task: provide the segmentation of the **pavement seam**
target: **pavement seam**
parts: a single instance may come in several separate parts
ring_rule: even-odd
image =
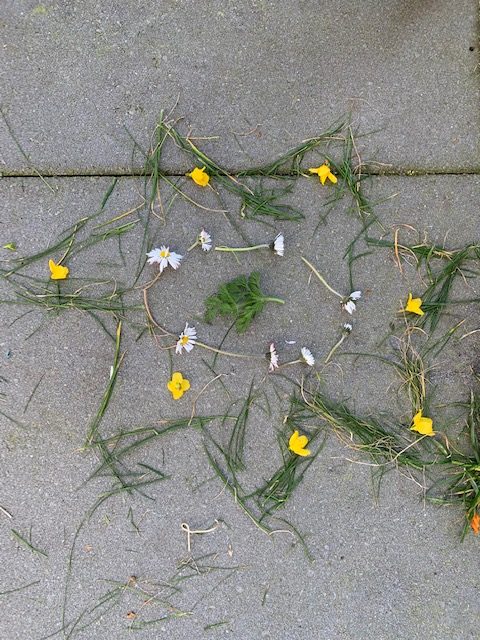
[[[17,179],[24,178],[93,178],[112,177],[121,178],[125,177],[138,178],[143,178],[147,175],[143,172],[136,172],[106,171],[102,173],[94,172],[64,173],[53,173],[47,172],[39,174],[38,173],[0,172],[0,178],[13,178]],[[468,170],[421,170],[375,171],[362,170],[362,176],[379,177],[415,177],[438,176],[463,176],[480,175],[480,168]],[[256,178],[265,178],[286,177],[297,178],[299,174],[279,173],[272,175],[268,175],[260,173],[250,173],[246,176],[242,175],[242,171],[228,172],[233,177]],[[162,174],[168,177],[179,178],[186,177],[186,173],[166,172]]]

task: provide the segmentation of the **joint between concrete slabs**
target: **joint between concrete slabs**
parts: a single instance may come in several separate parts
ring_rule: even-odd
[[[39,179],[44,178],[95,178],[112,177],[116,178],[131,177],[144,177],[148,174],[142,171],[127,171],[109,170],[101,172],[90,172],[86,171],[78,172],[65,172],[61,173],[47,172],[40,173],[32,172],[0,172],[0,179],[3,178],[35,178]],[[419,169],[391,170],[386,170],[376,171],[373,169],[365,169],[361,171],[361,176],[384,177],[414,177],[437,176],[463,176],[480,175],[480,167],[467,170],[459,169],[450,169],[428,170]],[[269,178],[280,177],[298,177],[298,173],[278,172],[277,174],[267,175],[260,172],[256,173],[249,173],[248,176],[243,175],[243,171],[233,171],[227,173],[234,177],[247,177],[251,178],[260,177]],[[181,173],[164,171],[163,175],[175,178],[180,178],[185,177],[186,173]]]

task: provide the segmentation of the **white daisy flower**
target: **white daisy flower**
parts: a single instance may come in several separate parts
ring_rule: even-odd
[[[361,291],[354,291],[347,298],[342,301],[342,306],[345,311],[347,311],[351,316],[356,309],[356,305],[355,302],[361,298]]]
[[[181,354],[183,349],[190,353],[196,343],[197,339],[197,333],[195,327],[189,327],[188,323],[186,323],[184,331],[180,335],[176,345],[175,351],[177,354]]]
[[[273,252],[279,256],[283,257],[284,255],[284,238],[283,234],[279,233],[275,238],[271,246]]]
[[[169,264],[173,269],[177,269],[179,266],[183,256],[173,252],[170,252],[169,247],[162,245],[160,249],[159,248],[155,248],[147,254],[149,264],[154,264],[158,262],[160,274]]]
[[[265,249],[263,248],[269,249],[277,255],[282,256],[284,255],[284,238],[283,234],[279,233],[270,244],[261,244],[242,247],[215,246],[215,251],[238,253],[248,252],[256,250]]]
[[[212,238],[210,234],[204,229],[202,229],[199,235],[198,239],[200,243],[203,250],[209,252],[212,247]]]
[[[305,347],[301,347],[301,354],[303,359],[308,366],[313,367],[315,363],[315,359],[313,355],[309,349]]]
[[[273,372],[275,368],[278,368],[278,355],[275,348],[275,344],[273,342],[270,344],[269,353],[266,355],[268,356],[270,360],[269,367],[269,372]]]
[[[342,333],[340,338],[332,348],[327,356],[325,363],[326,364],[329,362],[337,350],[349,336],[353,329],[352,324],[348,323],[344,323],[342,326]],[[350,301],[352,305],[356,306],[355,305],[354,301]],[[359,293],[361,292],[356,292]]]

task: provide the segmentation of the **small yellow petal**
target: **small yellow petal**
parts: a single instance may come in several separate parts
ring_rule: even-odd
[[[208,185],[210,177],[205,171],[205,167],[201,168],[195,167],[192,172],[188,173],[187,176],[191,177],[194,182],[199,186],[204,187]]]
[[[190,382],[182,377],[184,376],[179,372],[175,372],[172,374],[172,378],[167,384],[167,388],[171,393],[174,400],[180,399],[187,390],[190,389]]]
[[[330,181],[334,184],[338,183],[336,182],[338,181],[336,176],[331,172],[329,172],[328,177]]]
[[[311,453],[309,449],[301,448],[296,448],[291,450],[296,454],[300,456],[305,457],[309,456],[310,454]]]
[[[169,390],[170,391],[172,395],[174,400],[176,400],[182,397],[184,392],[181,388],[179,388],[177,384],[176,384],[171,381],[170,380],[167,384],[168,391]]]
[[[328,178],[333,184],[337,183],[337,177],[332,173],[328,164],[326,163],[318,167],[310,168],[309,167],[308,171],[313,174],[317,174],[322,185],[324,185],[327,179]]]
[[[50,258],[49,263],[49,267],[51,274],[51,280],[57,280],[66,279],[69,273],[69,268],[62,265],[57,264],[52,260]]]
[[[307,456],[311,454],[310,450],[304,448],[308,442],[308,438],[304,435],[300,436],[298,431],[294,431],[292,435],[289,440],[289,449],[294,453],[300,456]]]
[[[436,434],[433,430],[433,420],[430,418],[422,416],[422,409],[415,414],[413,418],[413,424],[411,428],[412,431],[416,431],[422,435],[430,436],[434,436]]]
[[[422,298],[413,298],[411,293],[409,293],[406,305],[404,310],[408,312],[413,313],[420,316],[424,316],[424,312],[421,308],[422,302]]]
[[[474,535],[478,535],[480,531],[480,517],[478,513],[476,512],[471,519],[470,522],[471,527],[473,531]]]
[[[296,440],[297,446],[300,448],[304,448],[308,443],[308,438],[304,435],[300,435],[302,436],[298,436]]]

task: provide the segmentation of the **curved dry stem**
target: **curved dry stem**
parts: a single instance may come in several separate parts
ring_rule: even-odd
[[[341,346],[344,341],[346,337],[346,335],[342,335],[340,339],[337,342],[332,348],[326,358],[324,362],[324,364],[328,364],[335,353],[340,346]]]
[[[143,288],[143,297],[145,310],[148,318],[152,325],[162,331],[165,336],[177,337],[174,333],[170,332],[157,322],[154,317],[149,307],[147,291],[157,281],[161,274],[158,274],[150,283]]]
[[[246,252],[252,251],[265,248],[269,248],[269,244],[261,244],[245,247],[239,247],[217,246],[214,249],[215,251],[235,253]]]
[[[157,322],[152,313],[149,305],[147,292],[150,287],[153,286],[160,276],[159,274],[149,283],[143,289],[143,297],[145,310],[148,318],[152,325],[163,332],[160,337],[168,337],[166,336],[177,338],[177,334],[171,332]],[[197,341],[196,345],[219,354],[231,357],[246,359],[263,359],[263,356],[242,354],[221,350],[201,342]],[[166,349],[172,349],[174,346],[166,347]]]
[[[190,426],[195,416],[196,406],[197,401],[200,397],[210,385],[218,379],[225,375],[221,373],[217,375],[207,383],[204,386],[197,395],[193,401],[192,406],[191,416],[189,421],[188,426]]]
[[[201,342],[197,341],[196,345],[201,347],[219,354],[231,357],[235,357],[245,359],[259,359],[263,360],[265,356],[242,354],[221,350]]]
[[[338,297],[343,301],[344,296],[343,296],[329,285],[323,277],[315,267],[305,258],[301,255],[301,260],[306,264],[317,277],[324,286],[332,293]]]

